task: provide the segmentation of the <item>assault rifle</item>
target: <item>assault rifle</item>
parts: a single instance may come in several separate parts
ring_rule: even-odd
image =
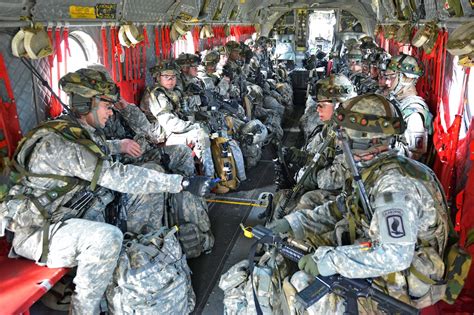
[[[202,106],[206,106],[208,109],[222,111],[231,115],[238,115],[238,102],[231,100],[226,100],[218,93],[214,91],[206,89],[201,94],[201,98]]]
[[[280,219],[284,217],[286,208],[291,200],[297,197],[301,190],[303,189],[306,178],[312,173],[313,173],[320,164],[320,160],[322,157],[326,149],[331,143],[334,139],[334,133],[331,128],[325,140],[319,149],[314,156],[310,164],[306,169],[303,174],[294,187],[290,190],[288,194],[285,195],[277,214],[277,219]]]
[[[186,95],[197,95],[200,97],[201,103],[200,107],[205,111],[215,110],[216,111],[223,111],[230,114],[236,115],[238,112],[238,102],[230,100],[226,100],[218,93],[209,89],[205,89],[195,83],[192,83],[187,86],[186,91]]]
[[[306,308],[310,307],[328,293],[332,293],[344,298],[346,305],[346,310],[345,314],[358,314],[358,298],[369,298],[376,302],[379,310],[382,310],[389,314],[395,314],[406,315],[419,314],[419,310],[399,300],[392,297],[373,287],[371,279],[351,279],[339,275],[331,276],[319,276],[315,277],[315,281],[296,295],[296,299]],[[256,244],[268,244],[276,247],[279,253],[289,260],[297,263],[304,255],[308,254],[309,247],[305,245],[288,238],[284,239],[274,233],[269,229],[257,224],[255,227],[244,229],[244,235],[249,238],[256,238]],[[257,314],[260,308],[256,299]]]
[[[357,185],[357,190],[366,218],[370,223],[373,214],[373,210],[370,204],[368,196],[363,182],[358,169],[356,165],[350,148],[348,142],[341,129],[337,130],[337,139],[342,143],[342,148],[346,163],[351,173],[353,178]]]

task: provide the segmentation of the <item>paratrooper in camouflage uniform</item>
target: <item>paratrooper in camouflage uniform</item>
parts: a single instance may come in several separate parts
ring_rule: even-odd
[[[321,128],[316,127],[313,134],[302,150],[292,147],[286,150],[285,162],[297,169],[295,180],[298,184],[307,169],[312,163],[312,160],[315,154],[320,151],[322,146],[329,137],[333,137],[327,148],[321,153],[321,157],[316,166],[301,184],[303,185],[303,189],[284,212],[288,213],[295,209],[300,209],[313,208],[324,203],[328,198],[331,199],[341,190],[348,175],[346,167],[340,155],[340,149],[337,148],[334,137],[333,113],[338,104],[352,97],[356,96],[355,89],[348,78],[342,75],[331,74],[330,76],[317,82],[317,110],[320,118],[324,124]],[[281,204],[278,202],[275,213],[278,213]],[[279,200],[278,196],[287,192],[284,189],[283,192],[278,194],[276,200]]]
[[[152,88],[147,89],[142,99],[140,106],[152,123],[157,122],[164,130],[166,137],[166,145],[182,144],[189,145],[194,145],[193,150],[203,165],[203,171],[206,176],[214,177],[214,166],[210,149],[210,144],[208,132],[202,128],[200,124],[194,121],[194,110],[190,108],[184,101],[181,92],[176,88],[176,78],[179,72],[178,67],[173,61],[164,61],[152,70],[157,79],[156,85]]]
[[[117,227],[101,222],[93,222],[84,218],[93,218],[104,221],[103,209],[112,199],[107,189],[123,193],[132,193],[152,199],[153,195],[165,192],[177,193],[186,189],[195,193],[206,193],[212,185],[209,178],[184,178],[180,175],[166,174],[147,168],[110,161],[108,145],[99,130],[105,126],[107,120],[112,113],[111,106],[117,101],[118,90],[114,82],[109,80],[104,73],[91,69],[81,69],[62,78],[60,84],[65,92],[69,93],[73,110],[77,118],[69,117],[56,121],[47,122],[31,132],[20,144],[15,159],[17,169],[23,169],[26,173],[19,183],[10,190],[8,200],[1,204],[0,215],[8,223],[6,228],[15,233],[13,241],[12,254],[22,256],[45,264],[49,267],[78,267],[75,279],[75,291],[72,297],[71,314],[97,314],[101,298],[110,280],[120,252],[123,236]],[[134,208],[127,209],[131,226],[135,227],[135,222],[154,223],[158,214],[148,208],[148,218],[135,218],[132,211],[144,209]],[[94,197],[83,209],[77,206],[77,197],[90,190],[94,191]]]
[[[417,160],[422,160],[427,152],[428,144],[428,135],[432,135],[432,116],[426,103],[418,94],[416,90],[416,83],[419,77],[423,76],[424,70],[423,64],[417,58],[405,54],[401,54],[392,58],[388,66],[384,76],[386,81],[387,89],[394,104],[400,108],[407,126],[404,136],[404,141],[398,143],[401,154],[403,154]]]
[[[373,214],[361,210],[354,184],[346,186],[346,195],[339,195],[343,202],[329,202],[314,209],[299,210],[274,223],[273,231],[283,233],[289,232],[297,239],[307,239],[317,246],[316,251],[303,257],[298,264],[301,270],[314,276],[319,275],[327,276],[337,274],[350,278],[375,278],[374,285],[386,290],[392,296],[420,308],[434,304],[444,296],[445,285],[426,283],[427,277],[435,282],[442,280],[445,267],[442,258],[447,243],[448,227],[448,210],[443,191],[432,171],[420,163],[398,155],[391,145],[393,136],[403,133],[403,121],[393,106],[381,95],[369,94],[348,100],[336,111],[336,120],[350,140],[351,151],[361,173]],[[329,293],[310,308],[317,313],[344,313],[344,304],[340,297]],[[301,291],[312,279],[303,273],[296,273],[290,282]],[[367,312],[376,311],[376,306],[368,299],[358,303]]]

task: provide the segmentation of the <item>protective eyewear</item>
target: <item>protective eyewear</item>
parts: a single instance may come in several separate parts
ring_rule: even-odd
[[[159,75],[167,81],[171,81],[176,79],[176,75]]]
[[[97,99],[97,100],[102,102],[106,102],[107,103],[111,105],[109,106],[113,106],[116,102],[117,104],[117,101],[110,99],[104,98],[99,96],[95,98]]]

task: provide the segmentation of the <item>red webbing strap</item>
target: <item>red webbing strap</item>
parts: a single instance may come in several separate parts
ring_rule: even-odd
[[[162,57],[163,59],[167,59],[166,54],[166,43],[165,26],[161,26],[161,45]]]
[[[63,59],[62,57],[61,46],[61,29],[60,25],[57,25],[55,31],[55,36],[54,49],[56,53],[56,70],[57,82],[59,82],[61,75],[61,73],[60,66]],[[62,112],[62,106],[59,102],[55,97],[51,95],[50,104],[50,108],[49,113],[52,118],[59,116]],[[57,91],[60,92],[57,94],[61,95],[61,91]]]
[[[104,65],[106,69],[109,69],[109,53],[107,35],[107,30],[105,26],[103,25],[101,28],[102,49],[103,55]]]
[[[448,36],[448,32],[443,28],[440,32],[438,39],[439,39],[439,48],[436,57],[436,68],[437,72],[436,74],[437,82],[434,93],[436,98],[436,108],[438,108],[440,103],[441,103],[442,95],[444,87],[444,81],[445,63],[447,50],[446,49]]]
[[[171,57],[171,55],[174,49],[170,36],[170,32],[171,30],[170,26],[167,26],[166,30],[167,44],[167,58],[170,59]]]
[[[168,52],[168,37],[167,26],[163,26],[163,38],[162,36],[163,43],[162,41],[163,48],[162,46],[163,54],[163,58],[165,59],[169,59]]]
[[[51,42],[54,48],[53,31],[52,26],[48,26],[47,31],[48,37]],[[48,60],[50,68],[50,70],[52,69],[54,61],[55,52],[53,50],[53,54],[52,54],[48,56]],[[52,83],[51,79],[52,81],[51,71],[50,72],[50,86]]]
[[[130,49],[125,49],[125,80],[128,81],[131,79],[130,73],[131,71],[130,62],[131,64],[130,57]]]
[[[326,75],[329,76],[331,72],[333,65],[333,61],[331,58],[328,62],[327,69],[327,71]]]
[[[145,25],[143,28],[143,33],[144,39],[142,43],[142,56],[145,56],[145,62],[143,65],[144,69],[146,66],[146,51],[150,46],[149,38],[148,37],[147,28]],[[141,60],[140,58],[140,63],[138,68],[138,72],[140,75],[141,64]]]
[[[195,26],[192,31],[193,39],[194,51],[199,51],[199,31],[200,31],[198,26]]]
[[[154,31],[154,40],[155,56],[157,60],[158,60],[162,59],[160,58],[159,41],[159,31],[158,26],[155,26]]]
[[[18,118],[18,114],[14,94],[9,77],[8,70],[5,64],[2,53],[0,53],[0,82],[2,82],[5,87],[7,95],[1,95],[0,98],[0,127],[2,130],[4,135],[4,139],[0,141],[0,147],[3,151],[6,146],[9,158],[12,158],[16,147],[22,136]],[[6,96],[4,100],[2,96]]]
[[[71,57],[71,53],[70,51],[68,37],[69,39],[69,30],[67,25],[66,25],[63,30],[63,34],[64,48],[63,54],[64,58],[63,57],[64,65],[64,72],[65,74],[68,73],[67,62],[68,56]]]
[[[123,69],[122,60],[123,50],[122,46],[118,40],[116,40],[117,62],[118,61],[117,65],[118,67],[118,77],[117,84],[120,85],[123,80]]]
[[[144,27],[144,36],[145,38],[143,46],[142,54],[138,70],[139,77],[139,81],[137,85],[137,89],[135,95],[134,93],[135,99],[135,104],[138,104],[140,100],[140,96],[145,87],[146,71],[141,72],[141,68],[146,69],[147,59],[147,48],[151,47],[150,46],[150,43],[148,37],[147,30],[146,32],[146,27]]]
[[[140,63],[140,47],[137,46],[133,48],[134,59],[133,57],[134,63],[134,71],[133,80],[135,80],[139,79],[139,75],[140,69],[139,71]]]
[[[52,89],[56,91],[57,89],[57,87],[53,86],[52,77],[52,71],[54,63],[55,52],[55,48],[50,56],[48,56],[49,68],[49,84],[52,88]],[[47,29],[47,31],[48,37],[54,48],[53,31],[52,27],[50,24]],[[52,99],[55,98],[52,94],[50,97],[50,107],[51,105]]]
[[[117,68],[116,70],[117,64],[117,57],[116,46],[117,36],[116,27],[113,25],[110,30],[111,38],[111,42],[112,56],[111,60],[112,64],[112,77],[115,82],[117,82]]]

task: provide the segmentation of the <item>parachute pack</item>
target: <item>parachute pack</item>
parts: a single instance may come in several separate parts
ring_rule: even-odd
[[[211,140],[211,150],[216,173],[217,173],[217,177],[221,179],[218,185],[221,185],[233,190],[237,188],[239,184],[239,181],[237,177],[237,170],[235,161],[229,140],[223,137],[217,137]]]
[[[195,295],[191,285],[190,270],[186,262],[186,257],[182,252],[175,234],[178,228],[167,229],[163,227],[157,231],[148,234],[133,236],[124,242],[123,248],[116,268],[114,272],[112,282],[106,290],[106,296],[110,314],[188,314],[194,309]]]

